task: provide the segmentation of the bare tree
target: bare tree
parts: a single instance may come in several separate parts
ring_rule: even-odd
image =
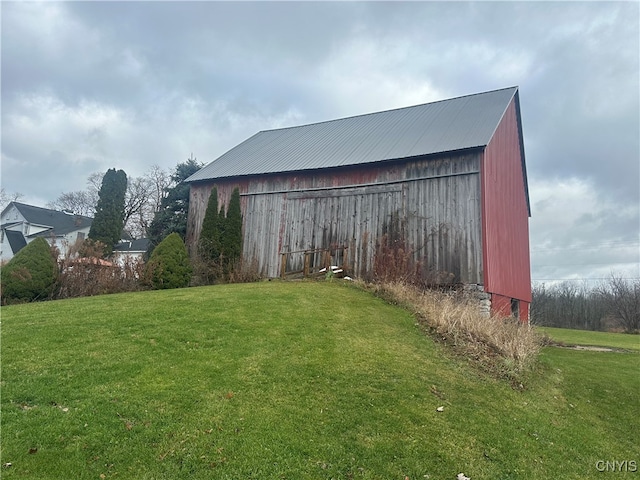
[[[53,201],[48,203],[47,207],[53,209],[70,211],[76,214],[93,217],[95,213],[95,209],[98,201],[98,193],[100,189],[104,172],[95,172],[90,174],[87,180],[87,188],[83,190],[68,192],[64,192]]]
[[[94,201],[94,207],[97,203],[99,198],[99,192],[102,185],[103,178],[105,174],[104,172],[93,172],[87,179],[87,190],[90,200]]]
[[[4,208],[11,202],[18,201],[25,196],[20,193],[15,193],[7,192],[4,187],[0,187],[0,211],[4,210]]]
[[[573,283],[569,281],[549,286],[542,284],[534,284],[532,290],[531,318],[533,323],[540,325],[567,328],[594,330],[602,330],[605,326],[604,322],[607,312],[600,295],[597,291],[586,283]]]
[[[150,225],[155,215],[160,209],[163,200],[166,196],[168,190],[173,184],[170,172],[154,165],[146,172],[141,177],[137,177],[130,180],[127,193],[125,212],[125,229],[135,238],[139,238],[145,236]]]
[[[612,273],[606,283],[600,286],[598,290],[607,308],[609,313],[627,333],[631,333],[640,332],[640,279],[626,279],[620,276]]]
[[[145,214],[148,209],[149,194],[150,188],[150,184],[145,177],[135,177],[129,181],[126,192],[124,218],[125,222],[125,229],[135,238],[139,238],[144,236],[146,228]]]
[[[79,215],[88,216],[92,217],[94,215],[96,203],[87,189],[82,191],[65,192],[53,201],[48,203],[46,206],[52,209],[69,211]]]
[[[150,199],[152,210],[154,214],[159,211],[163,200],[167,195],[168,189],[174,185],[171,172],[163,169],[157,165],[153,165],[149,171],[145,175],[152,184],[152,188],[150,192]]]
[[[125,230],[134,238],[141,238],[145,236],[152,221],[169,189],[173,184],[170,172],[155,165],[141,176],[128,179],[125,203]],[[79,215],[94,216],[98,198],[98,193],[102,183],[104,172],[93,172],[87,179],[87,188],[83,190],[63,193],[53,201],[47,204],[48,208],[70,211]],[[3,190],[3,196],[9,197]]]

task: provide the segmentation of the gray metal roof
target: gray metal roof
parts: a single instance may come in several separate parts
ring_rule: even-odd
[[[187,183],[219,178],[318,169],[363,164],[487,146],[507,107],[517,91],[517,86],[503,89],[409,107],[301,126],[261,131],[230,150],[188,178]]]

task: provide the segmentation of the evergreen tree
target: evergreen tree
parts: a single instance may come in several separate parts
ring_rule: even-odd
[[[43,237],[38,237],[23,248],[1,269],[1,286],[3,303],[19,302],[48,299],[52,294],[58,274],[57,262],[47,241]]]
[[[180,288],[188,286],[190,281],[192,270],[185,245],[178,233],[174,232],[168,236],[154,249],[150,258],[146,266],[146,271],[150,282],[154,289],[163,289]]]
[[[217,188],[214,187],[210,195],[201,231],[199,251],[204,260],[215,260],[219,259],[221,252],[221,227],[224,219],[219,210],[218,205],[218,197]]]
[[[127,178],[126,173],[122,170],[109,169],[104,175],[98,197],[98,202],[96,208],[96,212],[88,236],[90,240],[102,242],[106,245],[105,250],[105,255],[110,254],[115,246],[120,240],[124,223],[124,218],[125,198],[127,187]]]
[[[150,240],[150,249],[152,249],[171,233],[174,232],[178,233],[184,241],[186,236],[188,211],[189,205],[189,184],[184,183],[184,180],[201,169],[203,165],[197,162],[196,159],[190,158],[186,162],[178,164],[171,178],[174,185],[167,189],[167,195],[162,201],[159,211],[156,213],[147,233]]]
[[[222,253],[229,267],[233,267],[236,261],[240,259],[242,252],[242,218],[239,189],[237,186],[233,191],[230,200],[225,220],[222,228],[221,245]]]

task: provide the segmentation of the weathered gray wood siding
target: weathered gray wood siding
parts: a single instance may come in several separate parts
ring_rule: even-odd
[[[266,276],[277,277],[280,273],[281,253],[348,246],[343,260],[359,276],[372,271],[376,245],[394,217],[398,219],[402,234],[409,249],[426,270],[452,273],[458,282],[482,284],[481,208],[480,193],[480,152],[432,159],[425,158],[383,165],[373,165],[308,173],[297,173],[248,178],[216,180],[220,202],[226,204],[234,187],[240,187],[244,220],[244,259],[256,261],[261,273]],[[191,185],[191,192],[187,244],[192,248],[197,242],[210,192],[214,184],[199,183]],[[288,270],[302,269],[303,253],[296,253],[289,256]]]

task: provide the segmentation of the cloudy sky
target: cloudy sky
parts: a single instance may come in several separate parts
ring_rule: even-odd
[[[191,155],[206,164],[258,131],[402,107],[515,85],[519,86],[532,211],[530,230],[533,279],[549,282],[560,279],[603,278],[613,271],[628,277],[640,277],[640,211],[639,4],[635,2],[452,2],[363,3],[259,2],[1,2],[1,182],[5,191],[23,193],[22,201],[43,206],[65,192],[85,189],[88,175],[115,167],[124,169],[129,176],[140,176],[154,164],[170,170]]]

